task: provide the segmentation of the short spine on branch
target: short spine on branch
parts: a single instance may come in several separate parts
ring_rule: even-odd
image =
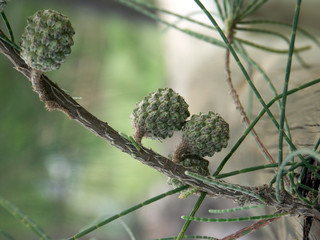
[[[181,130],[187,119],[190,115],[188,109],[188,105],[182,97],[177,93],[170,88],[161,88],[154,92],[150,93],[143,98],[141,102],[136,103],[135,107],[131,115],[132,124],[135,130],[134,138],[136,142],[140,143],[143,137],[158,139],[164,139],[173,135],[174,131]]]

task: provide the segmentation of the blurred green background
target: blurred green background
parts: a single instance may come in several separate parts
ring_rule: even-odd
[[[165,184],[166,178],[154,170],[139,163],[117,149],[111,147],[105,142],[60,112],[48,112],[31,89],[31,83],[23,76],[12,68],[12,64],[1,54],[0,57],[0,194],[17,206],[37,223],[53,238],[62,238],[69,237],[85,226],[126,209],[148,198],[149,187],[158,183]],[[13,29],[17,43],[26,25],[26,18],[40,9],[53,9],[61,12],[69,17],[76,31],[75,42],[71,54],[59,71],[54,71],[46,74],[55,82],[72,96],[78,98],[78,102],[99,118],[107,122],[117,130],[129,134],[133,132],[129,117],[135,103],[147,93],[165,85],[165,73],[162,53],[161,34],[157,29],[155,23],[133,11],[112,1],[21,1],[16,0],[9,2],[5,12]],[[33,233],[0,207],[0,239],[9,239],[4,234],[8,234],[14,239],[36,239]],[[129,239],[121,223],[118,221],[96,231],[89,236],[99,239]],[[142,228],[134,213],[124,219],[130,228],[141,229],[134,232],[137,239],[141,239]],[[146,140],[146,145],[161,151],[161,145]],[[5,32],[5,26],[2,21],[0,26]]]

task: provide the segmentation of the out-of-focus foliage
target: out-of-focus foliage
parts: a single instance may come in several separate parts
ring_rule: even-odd
[[[45,110],[37,95],[31,91],[31,84],[20,74],[12,68],[12,64],[2,55],[0,62],[0,194],[20,208],[44,228],[49,235],[55,238],[66,237],[77,231],[85,225],[102,217],[108,217],[144,199],[150,183],[154,183],[161,176],[157,172],[132,160],[130,157],[111,147],[103,141],[59,112],[49,112]],[[79,97],[77,101],[102,120],[109,122],[115,129],[129,134],[133,133],[129,117],[134,106],[146,93],[163,85],[164,75],[159,34],[153,22],[121,17],[108,11],[100,12],[94,9],[70,4],[66,6],[53,1],[10,1],[6,10],[6,14],[12,26],[16,39],[19,39],[26,24],[26,18],[40,9],[51,8],[60,11],[69,17],[76,31],[72,52],[60,70],[49,73],[48,76],[75,97]],[[32,233],[4,210],[0,208],[0,229],[6,232],[16,239],[34,239]],[[96,232],[95,236],[102,234],[109,239],[121,239],[121,233],[126,234],[121,224],[113,224]]]

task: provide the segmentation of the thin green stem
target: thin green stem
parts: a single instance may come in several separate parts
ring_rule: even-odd
[[[222,47],[225,47],[225,44],[222,42],[212,37],[202,34],[195,32],[189,29],[182,29],[172,25],[172,27],[184,33],[185,33],[190,36],[194,37],[198,39],[214,45]]]
[[[182,20],[186,20],[190,22],[198,25],[209,29],[212,30],[216,30],[215,28],[210,25],[204,23],[200,21],[195,20],[189,17],[196,14],[200,14],[202,13],[201,11],[193,12],[192,12],[185,16],[183,15],[179,15],[179,14],[168,11],[167,10],[168,14],[169,14],[178,18],[176,21],[172,22],[172,24],[177,26]],[[163,32],[171,28],[168,25],[167,27],[163,29]],[[163,9],[157,11],[161,12],[163,11],[165,13],[166,10],[161,10]]]
[[[299,177],[297,185],[300,187],[305,189],[310,187],[301,184],[302,180],[304,177],[308,169],[311,170],[314,175],[319,179],[320,179],[319,171],[317,167],[312,164],[309,166],[313,168],[309,168],[308,166],[304,166],[301,171]],[[319,137],[313,149],[313,151],[317,151],[317,149],[319,146],[320,142],[320,138]],[[314,192],[315,190],[311,188],[306,190]],[[308,157],[307,160],[309,159]]]
[[[289,43],[290,42],[288,38],[282,34],[279,33],[274,31],[262,29],[256,28],[251,28],[239,27],[235,27],[235,30],[240,31],[251,32],[264,34],[273,35],[278,37],[282,39],[287,43]]]
[[[10,35],[11,41],[13,44],[14,42],[14,36],[12,30],[12,29],[6,16],[4,12],[1,12],[1,15],[4,21]]]
[[[263,169],[271,168],[275,168],[278,167],[278,164],[276,163],[272,164],[270,164],[260,165],[252,167],[246,168],[239,170],[234,171],[222,174],[215,176],[218,179],[220,179],[229,177],[240,174],[251,172]],[[295,163],[290,163],[287,165],[292,165]]]
[[[320,137],[319,137],[313,149],[315,152],[317,150],[320,144]]]
[[[277,214],[268,215],[252,216],[247,217],[231,218],[202,218],[198,217],[182,216],[182,220],[183,219],[195,221],[204,222],[234,222],[249,221],[260,220],[264,219],[275,218],[285,216],[289,214],[290,213],[281,213]]]
[[[9,240],[14,240],[14,238],[5,232],[0,229],[0,232],[2,236]]]
[[[190,22],[209,29],[216,30],[211,25],[203,23],[203,22],[192,19],[190,16],[195,14],[198,13],[203,13],[200,11],[194,12],[187,15],[186,16],[175,13],[158,7],[155,5],[145,2],[144,2],[132,0],[130,1],[140,6],[153,10],[170,15],[179,18],[179,20],[186,20]],[[176,21],[174,25],[177,25],[178,21],[177,23]]]
[[[248,127],[250,125],[250,121],[246,113],[238,95],[233,85],[231,77],[230,62],[230,50],[226,48],[225,60],[226,82],[229,87],[230,93],[236,107],[240,114],[242,122]],[[265,158],[269,163],[275,163],[274,159],[273,158],[266,148],[256,132],[255,129],[252,129],[251,133],[258,147]],[[226,22],[226,27],[227,37],[228,41],[232,42],[233,40],[233,22],[231,21],[227,23]]]
[[[246,7],[248,8],[245,8],[238,18],[239,19],[243,19],[245,18],[254,12],[264,4],[267,0],[254,0]]]
[[[244,52],[242,51],[238,51],[239,53],[244,59],[246,61],[251,65],[256,68],[268,85],[271,90],[271,91],[275,98],[278,94],[278,93],[271,80],[270,79],[260,66],[251,58]],[[286,117],[285,120],[285,131],[289,139],[291,139],[291,135],[289,126]],[[277,102],[277,105],[279,109],[280,112],[281,110],[281,102],[279,99]]]
[[[297,0],[296,6],[293,23],[292,30],[291,38],[289,47],[289,51],[287,60],[287,64],[285,77],[282,96],[280,116],[279,131],[279,142],[278,147],[279,151],[278,158],[278,163],[280,166],[283,160],[283,139],[284,131],[285,113],[287,96],[289,80],[291,71],[292,56],[294,51],[295,39],[296,35],[296,31],[298,23],[300,11],[301,0]],[[283,191],[284,189],[284,185],[283,180],[281,177],[280,182],[280,184]],[[278,201],[279,199],[279,195],[277,195]]]
[[[237,208],[223,209],[208,209],[209,213],[218,214],[223,213],[227,213],[241,211],[252,209],[256,208],[265,207],[265,205],[253,205],[249,206],[241,207]]]
[[[312,206],[314,206],[318,207],[320,205],[318,203],[319,197],[316,197],[312,202]]]
[[[96,224],[87,228],[73,236],[67,239],[70,240],[74,240],[78,239],[103,226],[117,219],[141,208],[154,202],[171,195],[184,190],[188,188],[188,186],[183,186],[181,187],[156,196],[145,201],[130,208],[119,213]]]
[[[237,20],[241,9],[243,4],[243,0],[233,0],[233,11],[234,21],[236,21]]]
[[[318,172],[316,168],[316,166],[312,165],[314,164],[310,164],[312,160],[314,160],[309,157],[309,156],[306,157],[306,161],[311,165],[309,166],[314,166],[314,168],[310,169],[306,165],[302,164],[303,166],[300,172],[298,180],[298,183],[301,183],[303,180],[308,170],[312,171],[313,174],[317,177]],[[290,170],[289,168],[288,172]],[[314,148],[313,150],[315,151]]]
[[[193,208],[189,216],[192,217],[195,215],[205,198],[206,197],[206,193],[201,193],[201,194]],[[184,239],[184,235],[187,230],[189,227],[191,223],[191,220],[186,220],[179,234],[176,239],[176,240],[180,240]]]
[[[312,203],[301,195],[300,191],[298,190],[296,184],[294,182],[293,175],[291,171],[289,174],[288,174],[291,186],[291,187],[294,191],[301,201],[309,205],[312,205]]]
[[[130,240],[136,240],[136,239],[132,231],[126,223],[121,219],[119,219],[119,221],[129,236],[130,238]]]
[[[25,214],[18,208],[13,204],[1,196],[0,197],[0,205],[6,210],[13,216],[20,220],[23,224],[33,232],[42,240],[49,240],[50,238],[42,231],[38,225],[34,222]]]
[[[279,25],[288,27],[292,28],[292,25],[287,23],[277,21],[269,20],[253,20],[249,21],[242,21],[237,24],[266,24]],[[320,47],[320,41],[314,36],[307,31],[303,29],[298,27],[297,30],[298,31],[306,37],[310,39],[312,41],[319,47]]]
[[[292,172],[299,167],[303,167],[309,169],[316,177],[320,179],[320,174],[317,172],[320,170],[319,167],[317,167],[309,163],[308,164],[307,158],[305,162],[294,163],[290,163],[294,165],[292,166],[287,170],[284,170],[282,174],[284,176],[288,174],[290,172]],[[274,184],[276,182],[276,178],[277,176],[276,174],[270,182],[270,185]],[[307,170],[302,170],[305,171]]]
[[[21,51],[21,48],[15,44],[10,41],[6,36],[1,34],[2,33],[0,29],[0,40],[1,40],[8,44],[12,47],[16,49],[17,51]]]
[[[118,132],[120,136],[124,137],[125,138],[131,142],[132,144],[136,149],[137,150],[139,151],[140,149],[140,147],[138,143],[134,140],[132,136],[129,136],[124,133],[120,132]]]
[[[217,168],[213,176],[217,176],[220,173],[224,166],[241,144],[244,140],[251,130],[264,114],[266,112],[265,108],[263,108],[258,115],[251,123],[249,127],[247,128],[243,134],[238,140],[227,155],[221,162]],[[299,86],[299,87],[292,89],[288,91],[287,95],[290,95],[296,92],[314,85],[319,83],[320,82],[320,78],[319,78],[304,84]],[[273,103],[282,98],[282,94],[280,94],[272,100],[267,104],[267,108],[272,107]],[[287,142],[292,142],[287,138],[286,138]]]
[[[215,240],[219,240],[216,238],[208,236],[192,235],[186,235],[182,238],[185,239],[204,239]],[[177,236],[173,236],[175,237],[168,237],[164,238],[152,239],[155,240],[176,240],[177,238]]]
[[[259,92],[251,80],[250,77],[244,67],[237,55],[235,51],[229,42],[222,30],[216,22],[214,18],[212,16],[202,4],[199,0],[194,0],[200,8],[207,16],[211,22],[217,30],[233,56],[235,60],[246,79],[248,83],[254,92],[259,101],[269,116],[269,117],[278,129],[279,128],[279,124],[271,112],[262,98]],[[288,137],[287,137],[285,133],[284,136],[289,144],[292,148],[292,149],[296,149],[294,145]],[[302,156],[299,157],[303,158]]]
[[[130,1],[126,0],[114,0],[121,3],[134,9],[159,22],[165,25],[184,33],[188,35],[209,43],[215,45],[222,47],[226,47],[224,43],[216,39],[193,31],[188,29],[183,29],[162,19],[156,14],[155,14],[140,6],[141,5],[139,1],[131,0]]]
[[[196,20],[195,20],[189,17],[192,15],[198,13],[203,13],[199,11],[191,13],[185,16],[160,8],[157,6],[156,5],[145,2],[133,0],[131,0],[129,1],[141,7],[153,10],[170,15],[179,18],[179,20],[186,20],[188,21],[210,29],[214,29],[212,26]],[[175,23],[174,25],[176,25]]]
[[[224,0],[222,1],[223,3],[223,7],[224,19],[227,19],[228,17],[228,7],[227,3],[228,5],[228,0]]]
[[[312,150],[308,149],[301,149],[294,151],[287,156],[286,158],[279,167],[276,180],[276,197],[279,202],[281,202],[279,186],[280,184],[280,180],[282,179],[283,175],[284,169],[286,165],[293,157],[303,154],[307,154],[307,155],[312,157],[319,162],[320,162],[320,154]]]
[[[299,187],[300,187],[306,190],[318,195],[319,192],[316,190],[310,187],[300,183],[295,184]]]
[[[246,189],[242,187],[230,184],[214,179],[211,177],[205,177],[201,175],[188,171],[185,172],[186,175],[212,185],[219,186],[217,187],[229,189],[235,191],[240,192],[246,195],[248,195],[257,199],[263,203],[267,202],[266,201],[265,199],[257,194]]]
[[[284,40],[288,45],[290,44],[290,40],[285,36],[284,35],[274,31],[262,29],[253,28],[249,28],[237,27],[234,29],[241,31],[245,31],[258,33],[272,35],[280,38]],[[299,50],[298,53],[296,48],[294,52],[294,53],[297,59],[303,67],[308,67],[308,66],[302,58],[299,53]],[[305,46],[301,48],[304,49],[308,49],[312,47],[310,46]]]
[[[129,141],[131,141],[131,142],[138,151],[140,150],[140,146],[138,144],[133,138],[132,136],[129,136]]]
[[[218,11],[219,14],[221,19],[224,21],[225,20],[223,12],[220,4],[218,0],[214,0],[217,7]]]
[[[277,49],[269,47],[264,46],[253,42],[236,37],[234,39],[240,42],[249,46],[254,47],[258,49],[270,52],[281,54],[288,54],[290,50],[291,49]],[[312,47],[310,46],[305,46],[303,47],[295,48],[294,51],[296,53],[308,50]]]

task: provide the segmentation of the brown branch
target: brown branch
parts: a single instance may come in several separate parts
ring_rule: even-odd
[[[262,202],[253,197],[234,190],[231,190],[207,184],[185,175],[186,169],[182,166],[173,162],[167,158],[160,155],[150,149],[140,146],[140,150],[137,150],[133,144],[129,140],[122,136],[105,122],[101,121],[86,110],[56,84],[51,81],[47,76],[41,74],[41,79],[35,91],[39,94],[40,100],[44,102],[48,110],[59,110],[63,112],[72,119],[77,121],[95,134],[134,158],[171,178],[175,178],[185,183],[194,187],[198,187],[200,191],[206,192],[209,196],[217,198],[220,197],[232,199],[241,205],[246,204],[262,204]],[[308,205],[303,203],[298,199],[287,193],[283,192],[281,196],[284,201],[280,204],[276,200],[274,188],[265,185],[258,187],[241,187],[257,194],[266,200],[267,205],[276,207],[278,210],[296,215],[314,216],[319,213]],[[30,80],[31,76],[31,70],[20,57],[18,52],[14,49],[6,42],[0,41],[0,50],[13,64],[16,69],[23,74]]]
[[[237,110],[238,110],[241,116],[242,120],[242,122],[244,122],[247,128],[250,124],[250,121],[246,113],[237,93],[234,87],[231,79],[230,60],[230,52],[228,48],[226,48],[225,59],[225,61],[226,81],[229,87],[230,91],[230,95],[231,95]],[[275,161],[271,155],[266,148],[256,132],[255,129],[252,129],[251,132],[256,142],[263,153],[269,161],[271,163],[275,163]],[[233,30],[230,30],[228,35],[227,37],[230,43],[233,41]]]
[[[242,119],[242,121],[246,126],[248,128],[250,124],[250,121],[246,113],[237,93],[233,85],[231,77],[230,62],[230,52],[228,48],[226,48],[225,58],[225,62],[226,80],[230,90],[230,94],[233,100],[237,110],[238,110]],[[251,133],[253,137],[259,148],[267,159],[268,159],[270,163],[275,163],[275,161],[261,140],[254,128],[252,128]],[[232,43],[233,39],[233,31],[234,30],[230,29],[228,34],[227,37],[230,43]],[[291,186],[289,180],[286,175],[285,177],[284,175],[284,179],[285,181],[287,186]]]
[[[227,236],[220,240],[234,240],[242,237],[246,234],[251,233],[279,219],[280,218],[271,218],[269,219],[264,219],[250,225],[232,234]]]

